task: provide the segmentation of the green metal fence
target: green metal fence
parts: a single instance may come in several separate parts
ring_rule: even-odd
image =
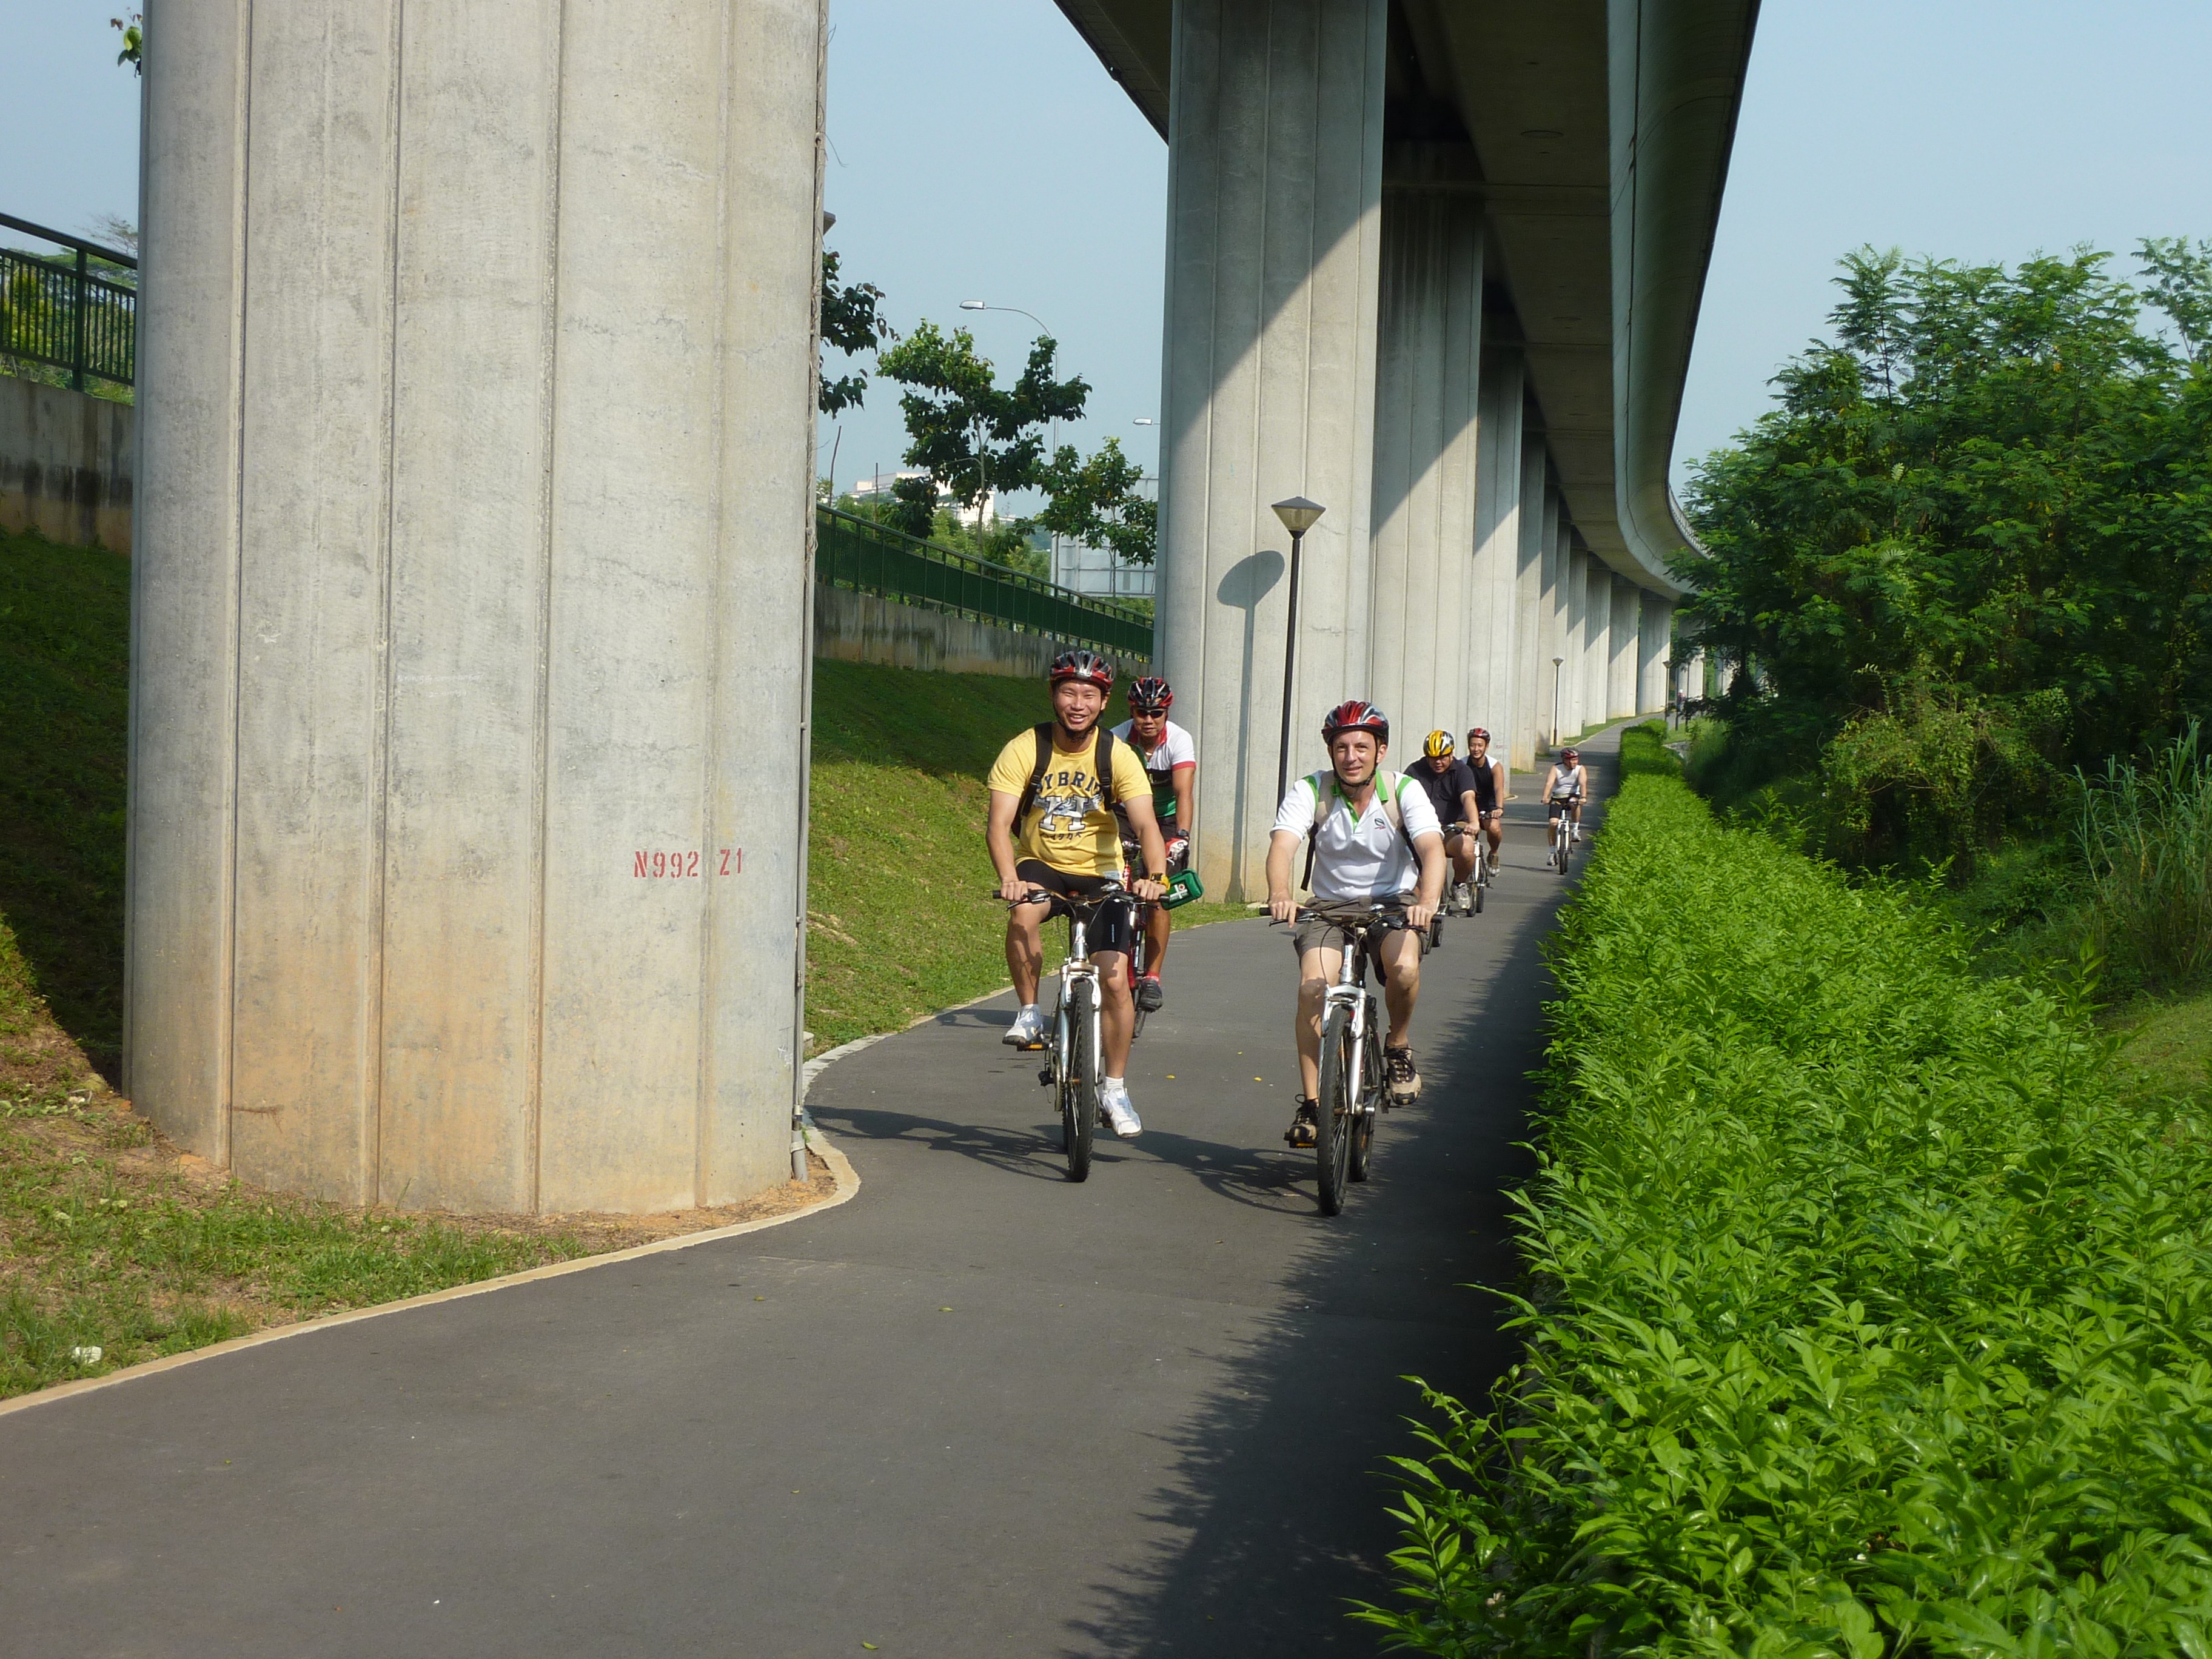
[[[70,250],[64,255],[45,255],[18,248],[0,248],[0,354],[69,372],[70,386],[82,391],[88,378],[130,386],[135,381],[136,261],[132,256],[1,213],[0,225]]]
[[[1149,660],[1152,654],[1152,623],[1139,611],[1081,595],[1034,576],[931,543],[851,514],[817,507],[816,577],[834,586],[878,594],[1013,629],[1092,647],[1109,653]]]

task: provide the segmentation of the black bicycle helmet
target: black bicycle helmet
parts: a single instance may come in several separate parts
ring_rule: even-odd
[[[1111,663],[1089,649],[1079,647],[1061,652],[1052,660],[1048,677],[1048,684],[1054,685],[1065,681],[1073,680],[1095,685],[1103,693],[1110,690],[1115,678]]]
[[[1145,676],[1132,682],[1127,694],[1127,705],[1133,713],[1165,714],[1174,703],[1174,693],[1164,678]]]
[[[1387,744],[1389,739],[1389,724],[1387,715],[1371,703],[1361,699],[1350,699],[1338,705],[1325,716],[1322,730],[1325,743],[1333,742],[1334,737],[1346,731],[1367,731],[1376,734],[1378,743]]]

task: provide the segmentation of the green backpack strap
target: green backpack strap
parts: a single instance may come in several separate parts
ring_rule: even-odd
[[[1334,774],[1316,773],[1307,780],[1314,787],[1316,794],[1315,814],[1307,835],[1307,857],[1300,885],[1310,893],[1310,880],[1316,852],[1318,832],[1334,807]],[[1400,836],[1419,868],[1419,854],[1405,825],[1401,793],[1407,779],[1403,773],[1386,772],[1378,774],[1376,782],[1376,793],[1381,796],[1386,817]],[[1326,776],[1332,788],[1325,793],[1322,785]]]

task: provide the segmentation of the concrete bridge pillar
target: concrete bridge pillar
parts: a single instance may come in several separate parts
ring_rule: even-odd
[[[1570,730],[1572,689],[1568,667],[1573,660],[1570,641],[1572,612],[1571,586],[1572,527],[1555,477],[1547,490],[1547,520],[1553,525],[1553,535],[1545,546],[1539,610],[1541,688],[1540,694],[1540,748],[1552,745],[1554,726],[1561,734]],[[1555,667],[1553,658],[1565,659]]]
[[[1583,723],[1585,727],[1600,725],[1608,718],[1613,574],[1601,558],[1594,553],[1589,556],[1584,574],[1585,630],[1583,664]]]
[[[1372,592],[1369,670],[1364,691],[1392,715],[1398,762],[1409,764],[1422,733],[1435,726],[1452,727],[1461,716],[1464,665],[1480,647],[1472,584],[1477,468],[1477,389],[1481,319],[1482,232],[1480,206],[1464,196],[1388,189],[1382,198],[1380,325],[1373,445]]]
[[[1587,676],[1585,664],[1589,636],[1588,569],[1590,560],[1587,549],[1575,545],[1571,538],[1562,559],[1565,601],[1563,667],[1565,716],[1560,731],[1563,742],[1578,734],[1584,724]]]
[[[1638,685],[1641,588],[1616,573],[1613,575],[1610,592],[1611,623],[1605,666],[1607,695],[1605,718],[1609,720],[1631,717],[1638,712]]]
[[[1553,651],[1545,647],[1544,631],[1547,553],[1556,544],[1558,504],[1551,486],[1549,464],[1541,432],[1524,419],[1520,525],[1515,592],[1514,665],[1510,717],[1505,727],[1495,733],[1497,744],[1506,756],[1510,771],[1524,773],[1533,768],[1541,732],[1547,735]]]
[[[1336,701],[1366,690],[1387,5],[1384,0],[1176,0],[1174,8],[1161,480],[1160,653],[1202,754],[1194,855],[1207,887],[1233,900],[1264,896],[1264,847],[1274,810],[1290,545],[1268,504],[1303,495],[1328,509],[1304,543],[1291,756],[1292,775],[1320,763],[1319,717]]]
[[[401,9],[398,0],[167,1],[145,76],[140,515],[134,581],[126,1063],[128,1092],[177,1141],[257,1182],[349,1200],[465,1209],[648,1211],[738,1199],[787,1174],[796,1049],[805,762],[822,0],[715,0],[640,20],[615,0]]]
[[[1673,690],[1668,673],[1671,638],[1672,605],[1646,591],[1639,595],[1638,673],[1638,713],[1656,712],[1671,707]]]
[[[1473,572],[1470,592],[1473,621],[1460,726],[1480,724],[1498,737],[1511,730],[1518,575],[1522,533],[1522,424],[1526,398],[1525,361],[1519,347],[1501,345],[1484,352]]]

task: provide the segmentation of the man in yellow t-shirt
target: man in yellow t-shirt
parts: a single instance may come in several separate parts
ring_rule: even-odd
[[[1021,1009],[1004,1040],[1018,1048],[1039,1046],[1045,1030],[1036,1003],[1042,963],[1041,927],[1048,905],[1040,893],[1086,897],[1124,883],[1121,831],[1114,806],[1121,805],[1138,837],[1146,870],[1127,886],[1137,898],[1155,902],[1164,896],[1167,860],[1144,764],[1129,745],[1111,740],[1110,778],[1099,775],[1100,718],[1114,678],[1111,665],[1089,650],[1060,653],[1048,672],[1054,713],[1048,732],[1050,752],[1032,803],[1024,806],[1037,768],[1038,740],[1034,731],[1019,733],[1004,747],[990,770],[987,846],[1010,910],[1005,951]],[[1133,1032],[1133,1009],[1128,963],[1134,936],[1132,907],[1127,902],[1105,906],[1087,937],[1100,972],[1102,1040],[1100,1102],[1117,1134],[1127,1139],[1141,1132],[1141,1122],[1128,1097],[1125,1073]]]

